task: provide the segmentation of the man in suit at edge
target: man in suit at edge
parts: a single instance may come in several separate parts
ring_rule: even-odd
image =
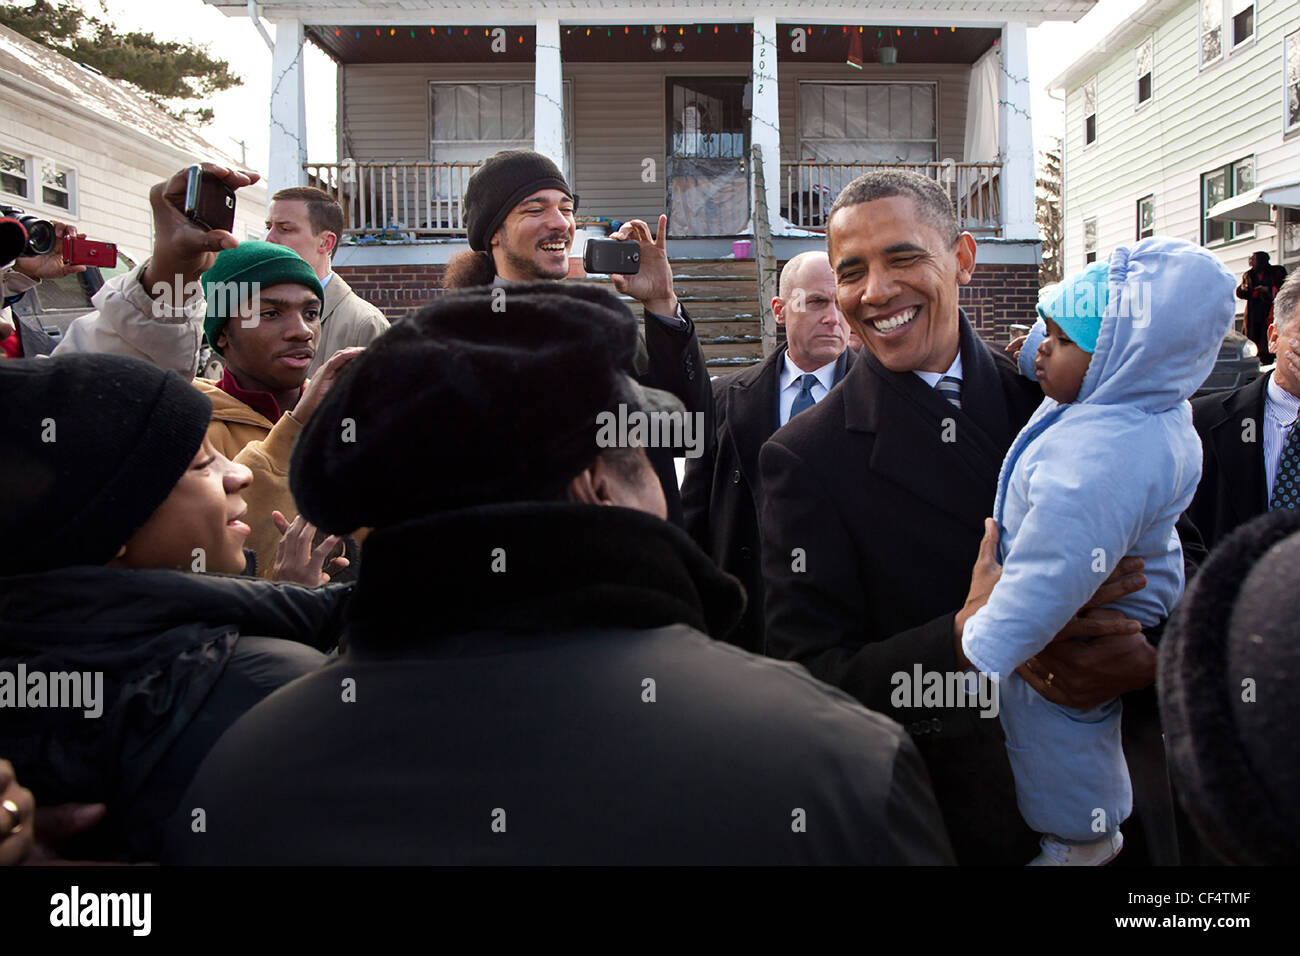
[[[1194,424],[1203,444],[1203,476],[1187,513],[1209,550],[1239,525],[1260,514],[1281,507],[1300,507],[1300,498],[1288,483],[1300,466],[1300,430],[1294,427],[1300,407],[1300,322],[1295,321],[1300,310],[1300,280],[1296,272],[1285,281],[1274,299],[1273,321],[1267,330],[1269,347],[1278,357],[1273,371],[1238,389],[1206,396],[1192,402]]]
[[[916,174],[889,171],[868,174],[849,184],[832,208],[827,239],[839,306],[866,347],[834,393],[771,437],[760,452],[762,556],[768,653],[802,662],[817,677],[842,688],[911,730],[927,762],[959,863],[1024,864],[1035,855],[1035,838],[1019,817],[999,722],[976,694],[922,692],[964,671],[959,646],[963,622],[982,605],[996,578],[995,534],[984,535],[1003,455],[1043,396],[1007,356],[983,344],[958,306],[958,287],[969,282],[975,265],[976,241],[958,228],[952,205],[941,186]],[[1071,622],[1050,648],[1020,670],[1043,696],[1071,706],[1086,706],[1153,684],[1156,652],[1136,624],[1113,612],[1091,610]],[[1087,607],[1107,603],[1146,584],[1129,559],[1123,560]]]
[[[754,366],[712,381],[717,423],[715,453],[688,460],[681,492],[686,529],[721,569],[739,578],[747,591],[747,603],[743,619],[727,640],[752,652],[763,653],[763,599],[757,502],[759,451],[765,440],[794,416],[822,400],[845,374],[855,358],[847,346],[850,332],[835,299],[835,279],[825,252],[803,252],[788,261],[781,273],[778,294],[771,302],[777,324],[785,327],[787,344]]]

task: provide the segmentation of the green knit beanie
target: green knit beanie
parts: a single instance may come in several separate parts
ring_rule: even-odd
[[[288,247],[258,240],[246,240],[233,249],[225,249],[219,253],[212,267],[201,276],[207,308],[204,327],[207,340],[215,352],[222,353],[217,344],[218,334],[234,311],[253,289],[262,289],[283,283],[295,283],[308,287],[323,303],[324,291],[313,268],[294,251]]]

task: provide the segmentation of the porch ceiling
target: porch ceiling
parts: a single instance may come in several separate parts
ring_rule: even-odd
[[[306,26],[305,35],[337,61],[345,64],[431,62],[532,62],[536,30],[530,26],[506,26],[505,52],[493,52],[492,26],[436,25],[378,25],[370,23]],[[655,31],[652,24],[572,26],[561,27],[561,57],[566,62],[618,62],[641,61],[687,62],[709,61],[750,63],[753,55],[750,28],[737,23],[669,25],[667,50],[658,54],[649,49]],[[869,60],[877,46],[894,45],[900,63],[973,63],[999,39],[1000,31],[992,28],[863,27],[862,51]],[[799,25],[809,30],[806,52],[795,54],[784,44],[778,44],[778,61],[845,63],[851,35],[859,26],[826,26],[781,21],[777,30],[783,36]],[[672,47],[679,42],[684,48],[679,54]]]

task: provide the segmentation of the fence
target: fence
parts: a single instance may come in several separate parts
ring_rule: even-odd
[[[466,230],[461,202],[467,182],[479,163],[399,162],[349,162],[304,164],[309,183],[331,194],[345,209],[347,235],[405,238],[464,235]]]
[[[937,181],[947,189],[954,204],[961,229],[982,232],[998,232],[1001,227],[999,193],[1000,163],[966,163],[944,162],[918,163],[872,163],[801,161],[781,163],[782,179],[782,214],[792,225],[815,230],[824,229],[831,206],[842,189],[855,178],[868,172],[887,169],[911,171]]]

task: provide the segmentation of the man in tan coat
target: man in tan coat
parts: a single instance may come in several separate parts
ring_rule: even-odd
[[[344,227],[343,208],[327,192],[311,187],[292,187],[273,194],[267,217],[267,241],[291,248],[312,266],[325,292],[321,315],[321,336],[314,359],[308,368],[308,376],[313,375],[338,350],[347,347],[364,347],[388,329],[389,323],[379,309],[359,296],[330,265]]]
[[[217,451],[254,471],[254,484],[245,494],[251,531],[246,547],[256,552],[259,576],[272,577],[280,531],[271,513],[278,510],[290,521],[298,515],[287,481],[290,454],[298,433],[344,366],[360,349],[345,349],[308,382],[307,365],[320,354],[321,288],[311,266],[286,250],[258,242],[248,243],[242,253],[230,232],[203,229],[180,213],[187,178],[184,169],[151,190],[155,238],[153,254],[145,263],[105,284],[92,300],[97,310],[74,320],[54,353],[93,352],[130,355],[185,375],[213,401],[213,418],[207,434]],[[286,272],[217,276],[230,281],[225,292],[238,292],[240,279],[257,279],[261,293],[254,299],[223,294],[211,310],[205,294],[218,251],[259,260],[286,258],[297,266]],[[205,330],[227,366],[218,383],[194,377]],[[256,176],[205,163],[205,168],[235,190],[256,180]],[[286,288],[294,294],[287,297],[275,293]]]

